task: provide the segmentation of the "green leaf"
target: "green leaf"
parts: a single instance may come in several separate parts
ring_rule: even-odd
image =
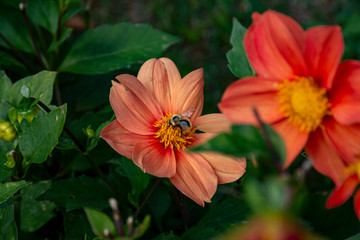
[[[10,91],[12,84],[11,80],[8,78],[4,71],[0,71],[0,102],[3,99],[8,99],[9,94],[10,96]]]
[[[213,151],[222,152],[222,153],[241,157],[248,156],[252,154],[256,156],[262,155],[266,155],[269,157],[271,157],[263,136],[259,129],[254,126],[250,125],[233,125],[231,133],[222,133],[218,135],[206,143],[200,146],[196,147],[191,150],[196,151]],[[267,134],[268,134],[271,142],[281,160],[284,161],[286,156],[284,144],[281,138],[272,130],[270,126],[266,125]]]
[[[53,201],[59,206],[65,207],[69,211],[75,209],[80,209],[86,207],[91,208],[104,209],[110,207],[108,202],[109,198],[114,197],[113,194],[108,187],[104,182],[98,179],[92,178],[85,176],[81,176],[80,178],[74,179],[61,180],[54,182],[50,190],[49,189],[46,193],[39,197],[39,199],[44,200],[48,200]]]
[[[46,223],[55,216],[53,209],[57,206],[53,203],[48,201],[37,201],[36,198],[41,195],[49,189],[51,185],[51,181],[42,181],[33,184],[21,190],[22,201],[21,202],[21,230],[28,232],[34,232]]]
[[[29,0],[27,1],[26,2],[26,10],[28,15],[30,19],[35,25],[39,25],[43,27],[49,31],[54,35],[56,34],[59,17],[59,8],[55,0]]]
[[[172,233],[163,233],[159,235],[155,238],[152,239],[154,240],[180,240],[180,238]]]
[[[217,235],[222,233],[231,226],[247,219],[250,215],[250,210],[246,203],[240,199],[232,197],[228,197],[223,201],[215,205],[211,205],[210,209],[198,223],[198,224],[191,228],[182,235],[181,239],[185,240],[200,239],[213,239]]]
[[[47,51],[50,52],[54,51],[57,48],[69,37],[70,37],[71,33],[72,33],[73,29],[67,28],[63,28],[62,32],[61,30],[61,35],[59,39],[59,40],[52,42],[49,47]]]
[[[16,240],[18,239],[18,235],[17,228],[14,218],[14,205],[8,206],[10,207],[0,209],[0,239],[12,240]]]
[[[35,53],[35,50],[33,46],[25,23],[24,18],[18,8],[14,8],[2,5],[0,2],[0,26],[1,32],[5,39],[13,45],[18,50],[30,53]],[[9,45],[0,38],[0,46],[10,49]]]
[[[360,233],[359,233],[355,235],[344,240],[360,240]]]
[[[24,187],[30,184],[31,183],[26,182],[23,180],[15,182],[8,182],[0,185],[0,204],[6,201],[7,200],[19,190]]]
[[[104,232],[109,232],[114,236],[118,235],[113,221],[110,217],[102,212],[95,209],[87,208],[84,209],[84,210],[86,214],[94,233],[98,236],[105,237]]]
[[[3,151],[0,151],[0,182],[1,182],[6,179],[8,179],[11,175],[12,171],[13,170],[5,165],[7,161],[6,155],[5,155]]]
[[[140,61],[144,61],[152,57],[160,56],[161,52],[178,40],[178,38],[154,29],[150,26],[141,24],[135,25],[128,23],[122,23],[114,25],[104,25],[88,31],[78,38],[72,47],[59,68],[59,71],[86,74],[100,74],[119,69]]]
[[[42,71],[34,75],[29,76],[18,81],[12,85],[8,99],[5,99],[15,106],[19,106],[20,102],[23,97],[20,93],[22,86],[25,85],[30,88],[31,92],[30,97],[37,98],[39,97],[42,102],[46,104],[49,104],[52,98],[54,81],[56,76],[56,72]]]
[[[4,51],[0,51],[0,65],[3,69],[10,70],[10,71],[18,73],[23,76],[29,75],[31,74],[27,68],[18,60],[12,55]]]
[[[95,236],[88,221],[86,214],[81,210],[73,210],[75,211],[71,211],[64,214],[64,224],[66,235],[66,240],[74,240],[85,239],[84,236],[87,236],[87,239],[93,239]]]
[[[31,94],[30,88],[24,84],[23,84],[20,90],[21,95],[26,98],[29,98],[30,96],[30,92]]]
[[[123,158],[120,160],[113,162],[121,166],[117,168],[122,175],[128,178],[131,184],[132,190],[131,192],[136,204],[138,204],[139,197],[141,193],[145,190],[149,183],[150,177],[150,175],[144,172],[130,160],[125,158]]]
[[[40,163],[44,162],[57,144],[63,128],[65,122],[66,110],[66,105],[62,106],[64,107],[59,107],[53,110],[49,113],[41,112],[35,117],[31,124],[25,125],[23,134],[19,136],[18,140],[20,150],[24,157],[24,164],[36,163]]]
[[[247,30],[240,23],[236,18],[233,18],[233,27],[230,39],[230,43],[232,44],[233,48],[227,53],[228,65],[229,69],[231,70],[233,74],[239,78],[243,78],[242,77],[254,75],[254,72],[248,60],[244,47],[243,42],[245,34]]]
[[[133,236],[133,239],[137,239],[144,235],[147,230],[150,226],[151,221],[151,217],[150,215],[146,215],[145,217],[139,226],[137,227]]]

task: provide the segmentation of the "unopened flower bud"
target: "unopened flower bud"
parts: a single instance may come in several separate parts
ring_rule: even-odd
[[[10,123],[11,122],[4,121],[0,121],[0,138],[4,140],[5,141],[11,142],[12,141],[15,139],[16,133],[13,127]]]

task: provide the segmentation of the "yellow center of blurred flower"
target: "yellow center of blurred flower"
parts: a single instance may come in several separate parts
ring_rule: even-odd
[[[154,137],[159,138],[161,143],[164,143],[164,147],[166,148],[169,146],[173,149],[181,150],[185,150],[187,145],[191,144],[194,138],[193,134],[195,133],[196,129],[196,128],[192,126],[189,130],[185,131],[181,126],[182,125],[171,124],[170,120],[174,114],[166,114],[166,116],[162,116],[162,120],[155,122],[153,126],[159,128]]]
[[[279,110],[286,118],[287,116],[289,122],[300,128],[301,131],[308,132],[314,131],[317,127],[321,125],[322,119],[325,115],[330,114],[329,108],[330,104],[326,96],[326,89],[321,89],[314,83],[312,79],[303,77],[298,77],[291,81],[285,79],[282,83],[278,84],[279,91],[278,94],[278,101],[281,106]]]
[[[360,160],[356,161],[356,162],[349,165],[344,169],[345,174],[354,175],[352,174],[357,174],[357,175],[360,180]]]

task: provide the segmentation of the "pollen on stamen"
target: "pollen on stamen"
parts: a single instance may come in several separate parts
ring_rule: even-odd
[[[345,166],[344,173],[346,174],[353,175],[351,174],[356,174],[360,180],[360,159],[355,162],[351,164],[346,167]]]
[[[283,114],[284,117],[287,117],[289,122],[300,128],[301,131],[308,132],[314,131],[317,127],[321,126],[323,117],[331,114],[330,109],[330,104],[326,95],[326,90],[318,87],[311,78],[298,77],[290,81],[285,79],[282,83],[278,84],[279,91],[278,94],[278,101],[280,105],[279,111]]]
[[[166,114],[166,115],[162,117],[162,119],[154,123],[153,126],[159,129],[154,136],[155,138],[159,138],[161,144],[162,143],[163,143],[165,148],[170,147],[175,150],[185,150],[187,146],[191,144],[194,139],[193,133],[194,134],[196,130],[195,126],[194,128],[193,126],[190,131],[183,131],[180,126],[175,126],[171,125],[169,121],[173,114]]]

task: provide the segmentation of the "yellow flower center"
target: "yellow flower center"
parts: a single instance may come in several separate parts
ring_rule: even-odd
[[[192,128],[184,130],[182,126],[179,124],[172,124],[170,121],[174,114],[166,114],[166,116],[162,116],[162,120],[155,122],[153,126],[159,128],[154,137],[159,138],[161,143],[164,143],[164,147],[166,148],[169,146],[173,149],[181,150],[185,150],[187,145],[191,144],[194,139],[193,133],[194,134],[196,130],[196,128],[192,126],[190,127]]]
[[[344,169],[344,173],[347,174],[351,175],[356,174],[357,174],[357,175],[360,180],[360,160],[356,161],[356,162],[349,165]]]
[[[326,96],[326,90],[320,88],[314,83],[312,79],[303,77],[298,77],[291,81],[286,79],[278,85],[279,90],[278,95],[278,101],[281,106],[279,110],[286,118],[287,116],[289,122],[300,128],[301,131],[308,132],[314,131],[317,127],[321,125],[322,119],[326,114],[330,114],[329,108],[330,104]]]

